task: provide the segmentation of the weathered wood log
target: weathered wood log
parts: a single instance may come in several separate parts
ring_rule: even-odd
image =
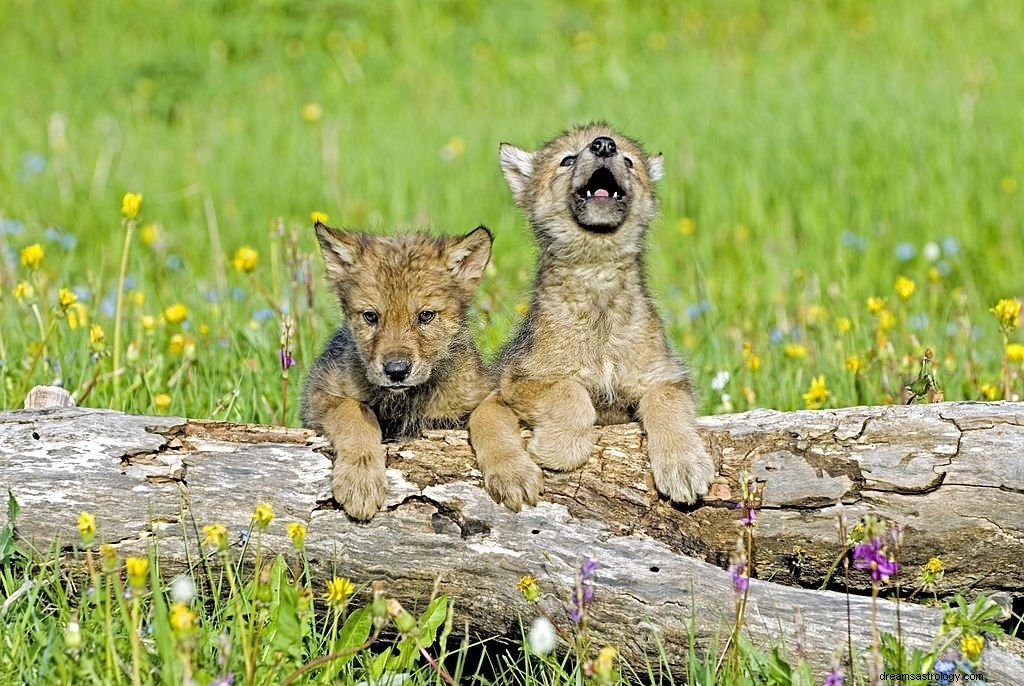
[[[590,627],[596,640],[615,644],[633,658],[652,651],[656,631],[676,669],[681,669],[690,622],[701,646],[727,635],[735,601],[725,566],[738,532],[734,507],[738,475],[745,470],[764,483],[764,501],[756,533],[755,569],[761,580],[752,580],[746,634],[763,645],[783,638],[823,669],[846,642],[846,599],[840,594],[782,586],[820,583],[839,552],[832,523],[841,507],[852,524],[866,511],[889,517],[904,526],[903,564],[909,572],[933,555],[942,555],[948,570],[942,587],[1020,593],[1024,584],[1020,562],[1024,529],[1024,410],[1023,404],[949,403],[788,413],[761,411],[701,418],[707,446],[721,462],[721,475],[703,506],[685,510],[658,499],[648,481],[643,433],[637,425],[601,427],[595,456],[581,472],[548,475],[544,502],[517,515],[494,504],[483,490],[464,431],[433,432],[419,440],[389,447],[390,495],[384,511],[368,524],[355,524],[333,505],[329,492],[329,460],[324,442],[305,430],[138,416],[78,408],[0,413],[0,490],[10,488],[22,506],[18,537],[44,550],[55,540],[76,541],[75,516],[81,509],[97,513],[101,540],[117,543],[126,553],[143,551],[156,535],[165,570],[180,568],[196,547],[195,526],[220,521],[234,531],[245,530],[255,503],[270,501],[280,519],[308,524],[307,548],[314,571],[320,579],[336,571],[362,580],[385,579],[400,598],[424,601],[437,578],[479,635],[504,635],[533,614],[514,586],[521,575],[534,574],[548,593],[545,602],[555,614],[584,554],[601,562]],[[991,683],[1015,683],[1024,669],[1019,640],[988,650],[985,671]],[[901,629],[907,642],[921,646],[933,639],[941,617],[935,609],[902,604]],[[868,599],[854,597],[852,639],[859,648],[869,643]],[[289,550],[283,526],[272,526],[262,540],[274,550]],[[879,621],[892,630],[895,605],[883,602]]]

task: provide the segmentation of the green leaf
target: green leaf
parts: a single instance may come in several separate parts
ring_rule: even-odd
[[[424,612],[420,617],[419,622],[420,631],[419,636],[419,641],[424,647],[428,647],[432,645],[436,637],[438,629],[443,625],[448,615],[448,601],[447,596],[441,595],[432,600]]]
[[[17,502],[10,489],[8,489],[8,525],[12,528],[14,527],[15,521],[20,511],[20,506]]]
[[[298,590],[289,582],[287,564],[283,555],[278,555],[274,562],[271,572],[271,604],[266,628],[267,650],[271,653],[279,651],[285,654],[295,663],[301,663],[305,656],[303,640],[303,629],[298,610]]]

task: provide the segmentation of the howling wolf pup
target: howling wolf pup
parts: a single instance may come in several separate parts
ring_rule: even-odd
[[[464,427],[467,416],[494,387],[483,366],[467,322],[467,311],[491,253],[492,235],[482,226],[464,236],[438,238],[417,234],[378,237],[330,228],[318,222],[315,228],[325,262],[328,281],[338,297],[345,319],[310,370],[302,395],[301,415],[304,425],[322,432],[336,452],[332,475],[332,495],[352,518],[368,521],[380,508],[386,497],[385,455],[382,440],[413,438],[426,429]]]
[[[645,233],[658,208],[652,184],[663,176],[663,156],[648,156],[638,143],[599,123],[575,128],[532,152],[504,143],[500,149],[500,166],[517,204],[526,212],[540,248],[532,301],[518,332],[502,351],[495,366],[500,386],[470,416],[471,439],[488,491],[497,501],[517,511],[524,504],[535,504],[544,484],[539,466],[557,470],[576,470],[589,459],[595,440],[594,424],[641,420],[647,435],[650,462],[656,488],[675,502],[691,503],[706,492],[716,472],[697,431],[695,404],[688,372],[666,341],[661,322],[646,287],[644,272]],[[524,450],[520,436],[519,419],[533,428],[533,436]]]

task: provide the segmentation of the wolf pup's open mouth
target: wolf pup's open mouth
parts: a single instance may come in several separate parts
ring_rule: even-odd
[[[617,181],[613,172],[607,166],[602,166],[595,170],[586,183],[575,190],[572,205],[573,214],[578,224],[584,229],[599,233],[610,233],[615,231],[621,224],[625,216],[627,204],[627,194]]]
[[[593,174],[587,184],[577,190],[576,195],[585,200],[597,200],[608,199],[617,200],[624,199],[625,193],[618,184],[613,173],[606,167],[600,167]]]

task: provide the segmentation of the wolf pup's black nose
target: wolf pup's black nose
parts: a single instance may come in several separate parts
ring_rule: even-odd
[[[383,365],[383,369],[386,376],[393,382],[400,382],[407,378],[411,369],[411,362],[403,358],[386,360]]]
[[[605,136],[601,136],[594,139],[590,146],[590,151],[598,157],[605,158],[614,156],[618,150],[615,142],[612,138]]]

